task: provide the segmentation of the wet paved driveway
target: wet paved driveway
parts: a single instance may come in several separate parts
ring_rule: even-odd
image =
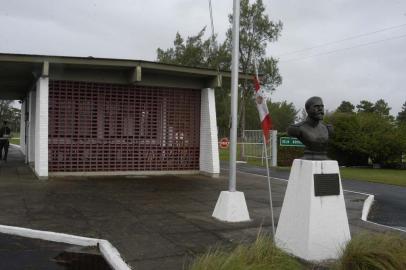
[[[138,269],[160,269],[164,264],[166,269],[182,269],[195,255],[203,252],[213,246],[228,246],[243,241],[250,241],[255,238],[260,227],[267,232],[271,231],[269,214],[267,185],[263,177],[241,173],[237,174],[239,191],[244,191],[252,221],[238,224],[223,223],[213,219],[211,215],[220,192],[227,189],[227,176],[223,175],[219,178],[211,178],[199,175],[192,176],[127,177],[61,178],[40,182],[22,162],[17,150],[12,149],[13,158],[6,164],[0,164],[0,224],[18,226],[35,229],[67,233],[84,236],[107,239],[119,250],[126,262]],[[364,196],[359,194],[345,193],[346,204],[352,234],[365,230],[381,231],[382,228],[360,221]],[[278,218],[287,182],[274,180],[272,184],[276,219]]]

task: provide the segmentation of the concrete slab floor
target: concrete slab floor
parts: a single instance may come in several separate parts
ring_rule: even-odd
[[[143,178],[122,177],[85,177],[79,178],[67,177],[51,179],[46,181],[37,180],[34,175],[24,163],[21,154],[14,146],[10,150],[9,162],[0,164],[0,224],[107,239],[117,248],[125,260],[136,269],[157,269],[165,265],[164,269],[186,269],[194,257],[210,248],[217,246],[230,247],[238,243],[253,241],[259,230],[271,232],[271,225],[266,178],[259,176],[244,174],[237,174],[238,190],[245,193],[249,211],[252,221],[234,224],[220,222],[211,217],[220,191],[227,190],[227,175],[221,175],[218,179],[199,175],[189,176],[151,176]],[[352,235],[363,231],[384,231],[384,228],[360,220],[365,195],[345,192],[346,204]],[[277,222],[287,182],[273,179],[272,183],[275,217]]]

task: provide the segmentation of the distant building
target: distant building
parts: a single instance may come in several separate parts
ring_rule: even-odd
[[[26,157],[26,162],[32,165],[34,171],[39,178],[61,175],[122,175],[143,174],[196,173],[219,174],[219,165],[214,88],[221,86],[222,78],[229,78],[230,74],[213,70],[172,65],[144,61],[9,54],[0,54],[0,99],[15,99],[22,100],[21,148]]]

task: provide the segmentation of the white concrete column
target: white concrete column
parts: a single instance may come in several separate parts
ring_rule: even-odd
[[[27,152],[27,157],[26,161],[29,163],[34,162],[35,158],[35,122],[36,102],[36,92],[34,91],[30,91],[28,97],[28,109],[29,113],[27,129],[28,135],[27,141],[28,143]]]
[[[48,77],[40,77],[37,82],[36,100],[35,129],[35,163],[34,167],[36,175],[40,178],[48,178],[48,111],[49,85],[49,81]]]
[[[214,176],[218,175],[220,171],[219,154],[218,145],[218,136],[216,116],[215,99],[214,89],[210,88],[206,88],[201,90],[201,104],[200,139],[200,172],[208,174]]]
[[[26,148],[25,139],[25,129],[26,125],[25,121],[26,107],[26,100],[23,100],[21,104],[21,109],[20,128],[20,149],[24,155],[26,155],[26,151],[25,146]]]

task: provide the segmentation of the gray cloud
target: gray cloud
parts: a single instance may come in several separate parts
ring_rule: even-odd
[[[145,1],[137,0],[95,0],[91,1],[77,0],[66,1],[44,0],[16,0],[12,1],[0,0],[0,52],[41,54],[155,60],[157,47],[166,48],[171,46],[177,30],[184,36],[196,34],[202,27],[210,25],[207,0],[174,0],[170,1],[154,0]],[[320,56],[310,57],[314,55],[391,37],[406,33],[405,27],[354,40],[335,44],[302,53],[280,57],[280,68],[284,81],[274,94],[274,101],[285,100],[294,102],[298,108],[303,107],[304,100],[310,96],[319,95],[324,98],[327,108],[331,110],[336,108],[342,100],[349,100],[356,105],[362,98],[374,101],[383,97],[393,109],[391,114],[397,114],[406,99],[406,78],[403,74],[406,69],[406,38],[384,42],[377,44]],[[406,2],[398,0],[333,0],[329,1],[321,0],[302,1],[298,0],[264,0],[269,16],[284,23],[284,29],[279,41],[269,46],[268,54],[277,57],[284,53],[400,24],[406,23]],[[232,12],[232,1],[212,0],[215,27],[220,39],[224,39],[224,34],[229,25],[227,15]],[[299,60],[287,61],[304,57],[310,58]]]

